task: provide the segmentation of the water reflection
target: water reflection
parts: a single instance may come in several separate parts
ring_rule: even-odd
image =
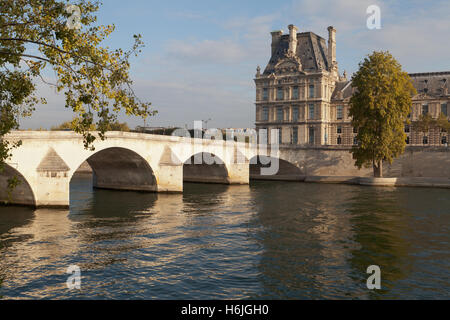
[[[256,200],[259,207],[259,215],[261,223],[264,227],[259,233],[265,249],[260,266],[262,275],[261,280],[264,284],[264,291],[257,298],[282,298],[287,299],[310,298],[329,298],[344,297],[348,294],[355,295],[355,285],[348,275],[350,267],[346,263],[346,259],[350,254],[350,249],[358,245],[351,240],[352,234],[349,216],[345,214],[344,207],[336,203],[334,199],[341,199],[343,203],[351,197],[352,191],[352,186],[343,186],[339,188],[327,185],[278,183],[276,188],[272,188],[272,183],[266,183],[257,187],[267,189]],[[277,211],[273,210],[275,202],[278,206]],[[342,292],[344,286],[348,292]],[[270,193],[270,198],[263,196]]]
[[[400,280],[406,278],[411,271],[411,266],[415,263],[414,258],[410,256],[411,245],[406,236],[412,232],[409,222],[413,219],[412,215],[399,204],[401,190],[397,188],[364,188],[359,192],[354,194],[349,204],[350,220],[352,224],[353,240],[359,244],[359,248],[353,250],[349,262],[353,269],[351,276],[365,288],[366,279],[370,275],[366,274],[367,266],[376,265],[380,267],[382,274],[382,290],[368,291],[370,298],[384,297],[389,298],[400,298],[390,292]]]
[[[71,182],[71,210],[34,210],[16,207],[0,208],[0,284],[0,294],[7,298],[186,299],[239,299],[248,298],[293,299],[347,298],[360,299],[401,298],[449,298],[449,226],[450,190],[435,189],[369,188],[354,186],[272,182],[257,182],[247,186],[186,184],[184,194],[155,194],[98,190],[93,191],[90,178],[79,176]],[[68,291],[65,284],[67,267],[73,264],[80,266],[82,271],[82,291]],[[366,288],[366,268],[374,263],[382,269],[382,290],[374,292]]]

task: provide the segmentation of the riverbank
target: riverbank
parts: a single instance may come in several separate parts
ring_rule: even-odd
[[[269,176],[251,175],[251,180],[286,181],[296,181],[310,183],[341,184],[346,184],[368,186],[406,187],[422,187],[445,188],[450,188],[450,178],[424,177],[409,177],[387,178],[360,177],[354,176],[298,176],[292,177],[285,175],[281,176]]]

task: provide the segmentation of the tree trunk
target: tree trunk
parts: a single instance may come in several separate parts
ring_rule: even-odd
[[[379,178],[383,176],[382,173],[382,161],[378,161],[376,164],[374,160],[373,162],[373,170],[374,176],[375,178]]]

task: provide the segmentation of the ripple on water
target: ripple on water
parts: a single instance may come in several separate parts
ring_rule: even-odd
[[[169,195],[93,190],[91,180],[76,177],[71,184],[71,209],[64,211],[1,207],[0,215],[0,277],[3,281],[0,288],[0,295],[6,298],[149,299],[337,299],[424,298],[429,299],[449,299],[450,241],[450,190],[411,188],[370,188],[354,186],[272,182],[259,182],[246,186],[187,184],[183,195]],[[382,290],[370,293],[366,287],[366,268],[373,264],[380,265],[382,272]],[[67,267],[73,264],[80,266],[82,273],[82,291],[70,291],[66,289]]]

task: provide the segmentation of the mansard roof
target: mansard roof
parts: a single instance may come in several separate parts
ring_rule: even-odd
[[[409,74],[418,93],[418,97],[424,95],[433,97],[440,96],[445,96],[449,95],[450,79],[450,70],[445,72],[437,72],[419,73],[415,73]]]
[[[412,80],[414,86],[419,93],[411,98],[415,100],[425,100],[443,97],[450,97],[450,71],[448,72],[440,72],[418,73],[409,74]],[[354,91],[352,86],[351,81],[341,81],[336,83],[335,89],[332,95],[332,100],[342,100],[349,99]]]
[[[335,89],[332,95],[332,100],[343,100],[348,99],[351,97],[353,93],[353,89],[351,81],[340,81],[335,83]]]
[[[296,57],[298,57],[301,63],[302,70],[306,72],[316,72],[322,70],[328,70],[331,63],[327,59],[327,54],[328,50],[326,44],[325,39],[312,32],[305,32],[301,33],[297,33],[297,44]],[[263,74],[268,75],[275,72],[275,68],[278,63],[286,59],[289,59],[288,53],[289,45],[289,34],[286,35],[282,35],[278,44],[273,53]]]

